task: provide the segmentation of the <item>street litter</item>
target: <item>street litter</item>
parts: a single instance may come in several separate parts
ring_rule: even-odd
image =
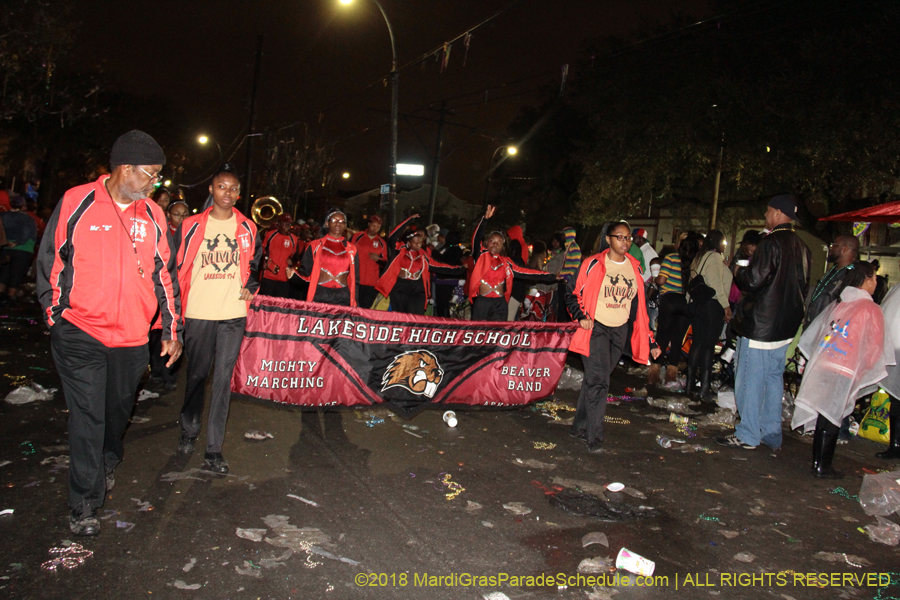
[[[613,570],[612,560],[608,557],[596,557],[582,560],[577,567],[577,572],[584,574],[597,574],[609,572]]]
[[[185,572],[188,572],[195,566],[197,562],[196,558],[191,558],[190,561],[181,569]]]
[[[686,442],[685,440],[675,439],[660,435],[659,434],[656,438],[657,443],[664,448],[671,448],[673,443],[680,444],[685,444]]]
[[[249,430],[243,434],[246,439],[261,441],[267,439],[274,439],[274,436],[269,432],[261,430]]]
[[[247,529],[241,528],[236,528],[236,535],[241,538],[256,542],[261,542],[267,532],[267,529],[263,529],[251,528]]]
[[[60,567],[67,569],[72,569],[82,564],[93,555],[93,551],[87,550],[80,544],[72,544],[67,546],[50,548],[48,552],[56,557],[41,564],[41,568],[48,571],[55,571]]]
[[[566,489],[553,496],[548,496],[550,505],[555,508],[559,508],[573,515],[595,517],[605,521],[618,522],[636,518],[647,518],[657,516],[656,508],[645,506],[632,506],[623,502],[614,502],[610,500],[604,500],[593,495],[570,489]]]
[[[555,421],[559,421],[562,419],[556,414],[560,411],[576,412],[576,408],[559,400],[554,398],[555,399],[536,403],[533,407],[533,410],[538,410],[545,416],[549,417]]]
[[[734,427],[736,417],[734,411],[729,408],[719,408],[716,412],[697,418],[696,421],[702,426]]]
[[[717,404],[721,409],[736,410],[736,403],[735,392],[731,389],[721,388],[717,394]]]
[[[293,550],[287,549],[282,555],[278,556],[274,552],[267,558],[263,558],[259,560],[260,566],[266,569],[269,569],[277,567],[286,567],[285,561],[293,555]]]
[[[292,498],[298,500],[315,507],[319,507],[319,505],[315,502],[299,496],[292,494],[287,494],[287,497]]]
[[[187,590],[197,590],[201,588],[201,584],[188,584],[181,580],[175,580],[171,585],[178,589]]]
[[[139,393],[137,398],[137,402],[141,402],[150,399],[157,398],[161,395],[158,393],[152,392],[146,389],[142,389]]]
[[[473,513],[483,508],[483,506],[479,503],[468,500],[465,510],[470,513]]]
[[[14,515],[14,509],[2,509],[4,510],[0,511],[0,516]]]
[[[508,596],[501,592],[493,592],[482,596],[484,600],[510,600]]]
[[[251,577],[257,578],[261,578],[260,568],[255,566],[251,561],[244,560],[242,566],[235,565],[235,570],[238,574]]]
[[[860,568],[864,566],[870,566],[873,564],[865,558],[854,555],[849,555],[844,553],[828,552],[821,551],[812,556],[815,559],[822,560],[828,562],[834,562],[847,563],[848,565]]]
[[[133,523],[117,520],[116,525],[117,528],[125,529],[126,533],[131,531],[136,525]]]
[[[623,491],[625,489],[625,485],[621,483],[615,482],[616,483],[611,483],[606,486],[606,489],[611,492],[615,493]]]
[[[752,563],[757,557],[751,553],[747,552],[741,552],[736,554],[733,558],[736,560],[747,563]]]
[[[585,535],[582,539],[582,544],[584,548],[590,545],[599,543],[608,548],[609,544],[608,539],[605,533],[599,532],[593,532]]]
[[[564,390],[570,390],[577,391],[581,389],[584,376],[583,372],[567,366],[560,378],[557,389]]]
[[[352,566],[358,566],[360,563],[354,560],[348,558],[335,555],[317,546],[311,546],[310,549],[311,552],[320,556],[349,564]]]
[[[488,528],[493,528],[494,526],[491,522],[487,521],[482,521],[482,525]]]
[[[886,516],[894,512],[900,513],[900,470],[891,472],[864,475],[859,495],[859,500],[865,513],[870,516],[877,515]]]
[[[404,429],[403,431],[408,434],[421,439],[423,436],[407,429]]]
[[[458,425],[458,420],[454,411],[449,410],[444,412],[443,416],[443,420],[449,427],[454,428]]]
[[[720,530],[719,533],[720,533],[727,539],[733,539],[737,537],[741,534],[738,531]]]
[[[516,457],[512,462],[512,463],[517,465],[536,469],[551,470],[555,469],[557,465],[552,463],[546,463],[532,459],[523,460]]]
[[[383,418],[372,415],[365,423],[366,426],[371,428],[378,424],[381,424],[385,422]]]
[[[202,481],[206,481],[208,478],[196,477],[197,474],[210,473],[201,469],[193,468],[186,471],[177,471],[164,474],[160,477],[160,482],[172,482],[182,480],[190,479]]]
[[[516,515],[522,516],[531,513],[533,510],[527,507],[524,502],[511,502],[502,505],[504,509]]]
[[[3,467],[13,463],[11,462],[13,461],[7,460],[0,462],[0,467]]]
[[[147,417],[137,416],[139,415],[134,415],[130,420],[132,424],[141,424],[149,422],[151,419]]]
[[[623,547],[618,553],[616,561],[616,567],[642,576],[651,577],[655,569],[655,562],[652,561],[638,554]]]
[[[557,443],[537,442],[533,442],[534,448],[536,450],[551,450],[557,447]]]
[[[131,500],[137,503],[139,512],[143,512],[152,511],[154,507],[147,501],[142,501],[137,498],[132,498]]]
[[[61,467],[69,465],[69,455],[61,455],[59,456],[52,456],[44,459],[40,461],[40,465],[48,465],[52,464],[56,467]]]
[[[875,515],[878,522],[878,525],[866,525],[865,529],[871,541],[877,542],[891,546],[897,546],[900,541],[900,526],[885,518],[879,515]]]
[[[48,453],[61,452],[69,451],[69,447],[66,443],[61,445],[49,446],[40,446],[41,450]]]
[[[36,401],[42,401],[51,400],[57,391],[57,388],[45,388],[36,383],[32,383],[29,385],[18,387],[12,391],[5,397],[5,401],[10,404],[19,405],[30,403]]]
[[[685,398],[669,397],[667,398],[647,398],[647,402],[651,407],[658,408],[683,415],[696,415],[701,413],[690,408],[691,404],[695,406],[699,404],[698,402],[692,402]]]
[[[442,477],[442,484],[447,487],[448,491],[445,495],[447,500],[453,500],[466,489],[458,483],[451,481],[451,475],[447,473],[441,473]]]
[[[606,499],[604,493],[606,489],[606,485],[604,485],[582,480],[575,480],[557,477],[551,479],[552,483],[565,488],[574,488],[594,495],[602,499]]]

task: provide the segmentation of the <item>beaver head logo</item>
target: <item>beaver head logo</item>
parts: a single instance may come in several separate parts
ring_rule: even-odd
[[[395,386],[399,386],[417,395],[423,394],[429,398],[433,398],[444,374],[436,358],[431,352],[423,350],[416,350],[397,355],[384,373],[382,391]]]

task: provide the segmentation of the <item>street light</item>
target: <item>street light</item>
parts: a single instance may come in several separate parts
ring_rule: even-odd
[[[350,173],[348,172],[343,172],[342,174],[342,178],[345,179],[349,179],[350,175]]]
[[[390,228],[394,227],[396,223],[396,173],[398,138],[398,119],[399,113],[398,109],[399,79],[399,74],[397,66],[397,56],[395,38],[391,24],[382,6],[378,0],[371,0],[378,8],[387,26],[390,38],[392,54],[391,79],[392,94],[391,107],[391,133],[392,137],[391,148],[391,155],[389,203],[389,216]],[[348,5],[354,0],[340,0],[341,4]]]
[[[502,159],[495,165],[495,160],[499,151],[504,150],[506,151],[506,156],[510,156],[515,155],[518,151],[516,147],[511,145],[509,146],[500,146],[495,149],[492,155],[489,165],[489,169],[487,174],[483,204],[483,208],[486,209],[488,204],[490,186],[492,181],[492,174],[502,161]]]

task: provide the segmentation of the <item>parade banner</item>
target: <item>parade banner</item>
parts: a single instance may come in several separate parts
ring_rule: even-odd
[[[402,410],[415,411],[426,405],[480,405],[504,407],[528,404],[552,395],[562,373],[567,351],[576,323],[481,322],[425,317],[259,296],[250,305],[244,337],[232,380],[233,392],[281,403],[303,406],[359,406],[389,402]]]

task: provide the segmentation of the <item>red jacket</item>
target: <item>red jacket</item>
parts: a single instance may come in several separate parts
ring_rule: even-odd
[[[580,320],[584,318],[593,319],[605,274],[605,258],[609,251],[605,250],[584,260],[579,269],[574,287],[570,289],[577,301],[581,314],[573,314],[573,319]],[[637,285],[637,295],[633,300],[633,308],[636,304],[636,317],[633,323],[631,339],[632,359],[641,364],[648,362],[650,347],[650,333],[643,285]],[[579,327],[574,335],[569,349],[586,356],[590,356],[590,343],[591,331]],[[630,255],[625,258],[631,262],[637,281],[642,281],[639,261]]]
[[[161,312],[164,340],[181,339],[179,290],[168,240],[166,219],[162,209],[149,199],[136,200],[124,212],[113,202],[104,185],[109,176],[105,175],[94,182],[69,189],[58,204],[51,218],[37,256],[37,289],[47,325],[52,328],[62,317],[107,347],[132,347],[146,344],[151,322],[157,310]]]
[[[277,229],[273,229],[265,235],[263,243],[263,254],[265,261],[262,278],[282,282],[287,281],[286,269],[288,260],[298,253],[298,240],[293,234],[281,235]],[[277,265],[278,273],[274,272]]]
[[[384,263],[387,262],[387,242],[380,236],[376,236],[375,239],[370,239],[366,230],[355,235],[352,239],[352,243],[356,246],[359,255],[360,275],[360,285],[376,286],[380,275],[380,267],[379,262],[373,260],[369,257],[369,253],[375,253],[380,255],[380,262]]]
[[[388,297],[393,289],[399,276],[401,259],[409,254],[409,250],[404,247],[394,259],[377,283],[376,288],[383,296]],[[419,257],[423,258],[425,262],[425,267],[422,272],[421,281],[425,291],[425,306],[427,307],[428,301],[431,296],[431,292],[430,269],[445,269],[454,271],[462,274],[463,267],[456,267],[439,262],[433,259],[424,249],[420,251]]]
[[[182,315],[186,314],[191,280],[191,274],[195,258],[203,243],[207,221],[214,205],[203,212],[186,218],[181,225],[181,239],[177,255],[178,280],[180,284],[182,297]],[[239,264],[242,286],[255,294],[260,286],[256,276],[261,258],[262,248],[256,225],[236,209],[232,208],[237,224],[235,236],[238,242]]]
[[[307,294],[307,302],[313,302],[321,269],[320,249],[327,238],[323,237],[310,242],[305,249],[301,266],[301,271],[308,272],[308,277],[301,273],[301,277],[309,283],[309,288]],[[358,273],[357,247],[344,239],[342,243],[347,250],[350,261],[350,265],[347,282],[350,293],[351,307],[357,307],[356,290]]]

